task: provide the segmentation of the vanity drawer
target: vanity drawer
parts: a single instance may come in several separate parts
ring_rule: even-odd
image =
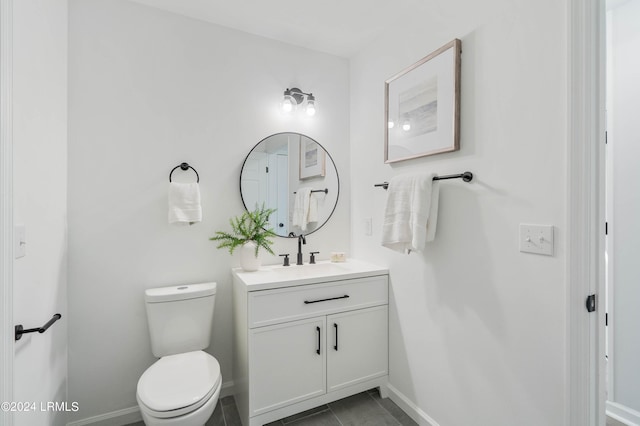
[[[370,277],[316,284],[297,286],[280,289],[249,292],[248,300],[248,320],[250,328],[258,327],[316,316],[386,304],[388,303],[388,275]]]

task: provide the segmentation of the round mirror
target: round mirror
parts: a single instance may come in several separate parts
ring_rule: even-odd
[[[336,167],[329,153],[316,141],[303,134],[288,132],[271,135],[259,142],[248,154],[242,167],[240,179],[240,190],[243,203],[247,210],[252,210],[263,205],[268,208],[275,209],[275,213],[270,216],[271,228],[280,236],[285,237],[305,235],[316,231],[328,221],[336,207],[339,194],[339,180]]]

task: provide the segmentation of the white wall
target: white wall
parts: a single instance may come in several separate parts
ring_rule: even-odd
[[[63,317],[44,334],[28,334],[15,344],[14,387],[14,401],[36,403],[35,411],[15,413],[15,425],[65,425],[65,412],[41,410],[41,403],[67,401],[67,115],[67,0],[22,0],[13,2],[14,24],[14,68],[13,72],[14,118],[14,222],[26,226],[27,256],[14,261],[14,322],[28,328],[40,327],[58,312]]]
[[[238,186],[240,169],[245,156],[258,141],[275,132],[292,131],[307,134],[331,152],[342,177],[349,176],[348,62],[343,59],[298,48],[122,0],[74,0],[70,2],[69,27],[69,325],[69,398],[81,403],[75,420],[136,406],[135,391],[138,378],[153,361],[147,331],[143,293],[149,287],[215,280],[218,286],[211,353],[220,360],[224,382],[232,381],[230,268],[239,262],[207,240],[217,230],[228,229],[228,218],[243,212]],[[204,221],[188,228],[167,225],[166,195],[169,170],[185,160],[199,171]],[[318,250],[325,259],[331,250],[349,248],[349,185],[344,179],[339,205],[330,223],[307,239],[306,251]],[[293,86],[312,91],[323,107],[311,121],[300,116],[283,117],[276,111],[284,89]],[[278,239],[273,251],[296,253],[296,240]],[[192,179],[193,174],[175,171],[174,179]],[[269,258],[268,264],[282,261],[278,258]]]
[[[351,172],[352,249],[355,256],[388,265],[391,272],[390,337],[390,378],[395,400],[399,396],[427,421],[444,426],[471,425],[565,425],[566,389],[566,290],[565,267],[566,157],[566,2],[557,0],[531,1],[494,0],[487,2],[454,0],[446,2],[427,2],[351,60]],[[461,151],[388,165],[383,164],[384,81],[454,38],[462,39]],[[401,173],[420,170],[446,174],[472,171],[475,177],[471,185],[458,181],[442,181],[436,240],[421,254],[402,255],[380,247],[381,229],[386,192],[373,186]],[[556,252],[553,258],[518,252],[519,223],[555,224]],[[365,217],[373,217],[373,236],[365,236],[362,222]]]
[[[640,301],[640,270],[638,266],[638,238],[640,234],[640,192],[638,188],[640,173],[638,162],[640,155],[640,122],[637,117],[640,106],[640,58],[637,53],[640,49],[640,1],[628,1],[620,4],[610,12],[610,65],[608,101],[608,148],[611,155],[612,214],[609,218],[609,233],[612,244],[610,255],[612,272],[613,305],[610,314],[610,323],[613,330],[612,365],[613,393],[608,395],[610,400],[636,411],[634,421],[640,421],[640,327],[640,312],[638,308]]]

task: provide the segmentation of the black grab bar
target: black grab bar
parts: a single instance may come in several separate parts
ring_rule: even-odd
[[[23,334],[36,332],[43,333],[52,325],[63,316],[57,312],[46,324],[41,327],[29,329],[24,329],[21,324],[15,326],[15,339],[16,341],[20,340]]]

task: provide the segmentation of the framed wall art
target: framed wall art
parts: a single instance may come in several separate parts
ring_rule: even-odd
[[[325,151],[314,141],[308,138],[300,138],[299,179],[302,180],[315,177],[325,177]]]
[[[385,86],[385,164],[446,152],[459,150],[460,92],[461,50],[461,40],[455,39],[386,81]]]

